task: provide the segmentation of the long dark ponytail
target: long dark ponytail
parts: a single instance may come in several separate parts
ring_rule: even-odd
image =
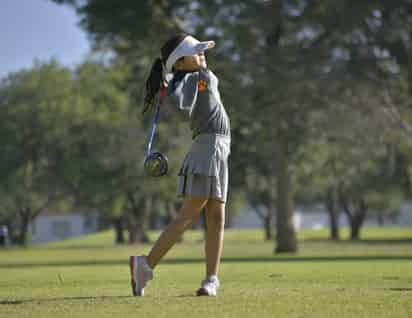
[[[155,100],[156,95],[159,89],[163,79],[163,73],[162,60],[159,56],[152,65],[150,73],[146,81],[145,88],[146,88],[144,100],[144,106],[143,113],[152,108]]]
[[[176,35],[172,37],[162,46],[161,51],[161,56],[155,59],[152,65],[150,73],[146,81],[145,85],[146,91],[145,89],[144,106],[143,113],[152,108],[155,102],[155,98],[159,90],[161,85],[164,80],[163,75],[163,68],[162,64],[165,64],[169,56],[173,51],[188,34],[181,33]]]

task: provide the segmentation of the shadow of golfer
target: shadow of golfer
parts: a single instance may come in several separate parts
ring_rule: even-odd
[[[106,300],[124,298],[134,298],[136,297],[130,295],[130,296],[125,295],[123,296],[93,296],[71,297],[49,298],[33,298],[29,299],[13,300],[0,300],[0,305],[18,305],[30,303],[38,303],[57,302],[65,300],[63,301],[90,300]]]

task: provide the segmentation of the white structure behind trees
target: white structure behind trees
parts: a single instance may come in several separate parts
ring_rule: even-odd
[[[89,214],[71,213],[73,214],[52,215],[48,214],[39,216],[29,225],[29,231],[30,241],[33,243],[42,243],[61,240],[76,236],[85,235],[97,231],[98,227],[96,214]]]

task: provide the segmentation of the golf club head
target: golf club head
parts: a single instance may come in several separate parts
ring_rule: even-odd
[[[159,177],[167,174],[168,170],[168,158],[159,152],[153,152],[148,155],[145,160],[144,165],[144,169],[146,174],[153,177]]]

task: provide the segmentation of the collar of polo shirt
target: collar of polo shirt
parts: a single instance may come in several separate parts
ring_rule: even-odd
[[[215,45],[215,41],[207,41],[201,42],[191,36],[186,36],[179,44],[171,53],[167,59],[166,63],[164,64],[165,72],[169,74],[172,70],[173,66],[179,58],[186,56],[190,56],[214,47]]]

